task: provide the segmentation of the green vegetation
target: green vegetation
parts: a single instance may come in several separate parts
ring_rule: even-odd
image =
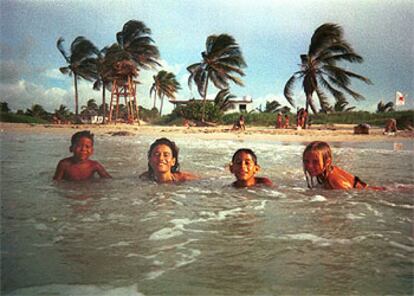
[[[366,111],[346,112],[342,112],[326,114],[320,113],[315,115],[311,115],[311,120],[313,124],[354,124],[367,123],[374,126],[384,126],[387,119],[391,118],[395,118],[397,121],[397,126],[400,130],[414,125],[414,110],[408,110],[406,111],[397,111],[381,113],[371,113]]]
[[[373,126],[378,126],[383,127],[388,119],[393,118],[397,119],[397,125],[400,130],[414,125],[414,110],[409,110],[407,111],[398,111],[382,113],[372,113],[365,111],[326,113],[319,113],[315,115],[311,115],[310,118],[312,124],[356,124],[367,123]],[[220,116],[216,115],[217,120],[213,121],[218,124],[231,125],[239,119],[240,115],[244,115],[247,126],[274,126],[276,122],[276,114],[264,112],[261,113],[255,112],[250,113],[233,113]],[[200,119],[202,106],[200,101],[192,107],[190,115],[198,114],[197,118],[192,117],[183,117],[182,114],[187,114],[184,108],[178,108],[172,113],[162,117],[153,123],[164,125],[183,125],[184,118],[198,120]],[[212,115],[217,114],[213,112],[209,115],[209,111],[214,110],[214,105],[210,103],[206,103],[206,118],[212,118]],[[286,113],[289,117],[290,123],[294,127],[296,120],[296,114]],[[197,111],[193,109],[197,107]]]
[[[0,122],[20,123],[30,123],[43,124],[48,123],[48,121],[43,119],[34,117],[27,115],[21,115],[13,113],[5,112],[0,112]]]

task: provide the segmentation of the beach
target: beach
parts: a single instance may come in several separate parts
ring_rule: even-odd
[[[121,123],[108,125],[90,124],[73,124],[69,125],[49,124],[4,123],[0,123],[0,129],[1,133],[13,132],[27,134],[59,134],[70,135],[78,131],[85,130],[89,130],[97,135],[124,136],[144,135],[157,137],[178,138],[188,137],[190,136],[199,139],[206,139],[217,140],[221,139],[230,140],[244,139],[284,142],[308,142],[316,140],[331,142],[376,142],[405,140],[410,139],[414,139],[414,131],[399,131],[394,135],[383,135],[383,128],[377,127],[371,127],[369,134],[355,135],[353,129],[354,125],[350,124],[320,125],[313,125],[310,129],[302,130],[297,130],[293,128],[285,129],[276,129],[270,126],[247,126],[246,131],[231,131],[231,125],[223,125],[211,127],[192,127],[188,128],[180,126],[158,126],[141,123],[141,125],[135,124],[125,124]]]

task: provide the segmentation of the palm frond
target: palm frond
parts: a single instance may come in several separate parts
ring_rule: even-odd
[[[214,85],[219,89],[224,90],[222,89],[226,89],[230,86],[229,85],[224,75],[220,75],[219,72],[213,71],[211,71],[210,76],[210,78]]]
[[[343,60],[347,61],[351,63],[361,63],[363,62],[363,58],[357,54],[353,53],[345,53],[343,54],[331,55],[321,59],[321,62],[330,64],[333,62],[338,62]]]
[[[312,37],[308,52],[308,56],[316,56],[319,51],[324,48],[342,39],[343,35],[343,30],[339,25],[330,23],[325,23],[316,29]]]
[[[71,67],[66,66],[68,67],[60,67],[59,70],[62,74],[67,74],[71,75],[71,71],[72,72],[70,68]]]
[[[328,98],[326,95],[322,90],[321,88],[317,87],[316,87],[315,91],[318,97],[320,105],[322,110],[326,111],[330,108]]]
[[[319,76],[318,78],[320,83],[321,83],[322,87],[326,88],[334,97],[336,101],[346,101],[346,99],[343,93],[340,91],[336,89],[327,81],[325,79],[323,76]]]
[[[296,81],[296,76],[295,74],[291,76],[285,85],[284,90],[284,95],[289,104],[293,107],[295,107],[293,96],[293,87]]]
[[[60,51],[67,63],[70,63],[70,60],[63,46],[64,39],[61,37],[60,37],[57,42],[57,47],[59,51]]]

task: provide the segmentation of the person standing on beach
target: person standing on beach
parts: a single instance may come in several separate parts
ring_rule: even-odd
[[[283,127],[282,120],[282,114],[280,113],[277,114],[276,123],[276,127],[277,129],[281,129]]]
[[[239,119],[235,122],[232,128],[232,130],[241,130],[245,131],[246,128],[245,123],[245,119],[243,115],[240,115]]]
[[[74,134],[71,139],[71,145],[69,150],[73,153],[73,156],[60,160],[57,166],[53,180],[62,180],[81,181],[89,179],[93,177],[96,172],[101,178],[111,178],[111,176],[100,163],[89,159],[92,155],[94,151],[94,135],[88,131],[82,131]]]
[[[284,124],[284,128],[287,129],[288,129],[290,124],[289,122],[289,118],[288,114],[285,114],[284,121],[285,119]]]

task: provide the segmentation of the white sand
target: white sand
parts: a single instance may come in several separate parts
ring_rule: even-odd
[[[0,129],[1,133],[13,132],[18,133],[43,134],[49,133],[71,135],[77,131],[88,130],[98,135],[107,134],[112,134],[118,132],[125,132],[127,136],[140,135],[147,135],[157,137],[165,137],[173,139],[180,137],[195,137],[203,139],[226,139],[265,140],[283,142],[307,142],[317,140],[329,142],[352,142],[383,141],[395,141],[399,139],[414,139],[414,133],[407,131],[399,131],[396,135],[392,136],[382,135],[383,128],[370,128],[370,135],[353,135],[353,125],[333,125],[327,126],[319,125],[315,125],[306,130],[286,129],[275,129],[272,127],[258,127],[248,126],[245,132],[235,132],[230,130],[232,126],[202,127],[192,127],[188,128],[182,127],[170,126],[136,125],[121,124],[111,125],[67,125],[45,124],[0,123]]]

